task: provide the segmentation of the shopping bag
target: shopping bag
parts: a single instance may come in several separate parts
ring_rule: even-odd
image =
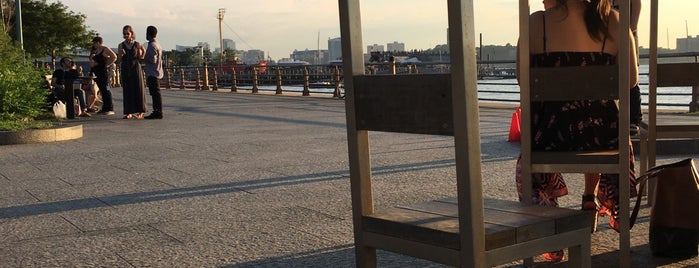
[[[521,109],[519,106],[514,113],[512,115],[509,133],[508,140],[506,141],[511,142],[515,142],[520,141],[521,137]]]
[[[699,239],[699,194],[699,175],[692,159],[688,158],[679,162],[655,167],[651,169],[645,174],[638,178],[642,186],[647,178],[656,178],[655,198],[651,209],[649,231],[649,243],[651,251],[654,256],[683,258],[690,258],[698,255]]]
[[[65,103],[62,102],[64,101],[59,100],[53,104],[53,108],[54,116],[59,119],[66,119],[67,117],[66,107]]]

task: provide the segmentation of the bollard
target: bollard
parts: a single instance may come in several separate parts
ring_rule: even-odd
[[[181,83],[180,88],[181,90],[185,90],[186,87],[185,82],[185,73],[183,68],[180,68],[180,77]]]
[[[252,71],[252,93],[257,93],[261,90],[257,87],[257,68],[253,68]]]
[[[309,92],[310,82],[309,72],[307,68],[308,67],[304,67],[304,84],[303,89],[302,96],[310,96],[310,90]]]
[[[231,71],[231,92],[237,92],[237,81],[236,72],[234,68],[232,68]]]
[[[395,61],[391,61],[391,73],[392,75],[396,75],[397,71],[396,73],[396,63]]]
[[[209,75],[207,63],[205,61],[204,64],[204,72],[203,79],[204,84],[202,88],[202,90],[206,90],[206,91],[210,90],[209,83],[209,79],[208,75]]]
[[[259,92],[258,83],[258,70],[257,68],[253,68],[253,82],[252,93],[257,93]]]
[[[200,82],[201,76],[199,69],[197,67],[196,71],[196,75],[195,90],[201,90]]]
[[[166,75],[166,89],[170,90],[172,89],[171,80],[171,73],[169,69],[165,69]]]
[[[219,90],[218,89],[218,76],[216,68],[213,68],[213,82],[214,82],[212,90],[215,91]]]
[[[275,68],[277,69],[276,75],[277,81],[277,85],[276,89],[275,94],[282,94],[282,81],[281,68],[279,67]]]
[[[418,74],[419,72],[417,66],[417,64],[414,64],[413,66],[414,74]]]
[[[334,88],[333,97],[341,98],[340,97],[340,74],[338,66],[335,66],[334,73],[334,82],[335,86]]]

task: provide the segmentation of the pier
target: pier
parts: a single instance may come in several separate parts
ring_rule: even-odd
[[[78,266],[143,267],[354,267],[354,257],[344,101],[326,93],[313,93],[303,98],[301,91],[278,94],[272,89],[253,94],[251,89],[209,91],[175,88],[163,91],[165,119],[161,120],[121,120],[122,94],[120,87],[113,91],[117,115],[75,119],[65,124],[83,124],[84,137],[78,140],[52,143],[2,146],[0,157],[0,180],[4,181],[0,193],[0,267],[74,267]],[[453,196],[455,192],[453,140],[446,136],[372,133],[374,187],[378,192],[376,206],[383,207]],[[514,170],[520,144],[506,141],[514,105],[482,102],[479,110],[482,147],[484,197],[517,201]],[[649,207],[642,205],[638,220],[631,232],[631,267],[699,267],[699,258],[682,260],[651,257],[648,241]],[[607,226],[608,218],[600,218],[600,230],[592,236],[592,267],[616,267],[618,234]],[[381,251],[378,255],[379,267],[444,267],[434,263]],[[565,174],[571,193],[560,200],[563,207],[579,209],[583,182],[581,174]],[[695,152],[659,156],[658,163],[663,164],[689,157],[699,159]],[[686,114],[662,113],[659,117],[686,118]],[[501,267],[519,267],[520,263],[510,263]],[[542,267],[560,267],[541,264],[542,259],[534,259]],[[396,188],[393,180],[401,180],[401,188]]]

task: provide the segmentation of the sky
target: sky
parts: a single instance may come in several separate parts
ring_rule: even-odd
[[[219,9],[224,8],[225,12],[221,28],[223,38],[234,40],[238,50],[258,49],[265,51],[272,60],[287,58],[295,50],[306,50],[327,49],[327,40],[340,36],[337,0],[198,0],[155,0],[143,1],[131,0],[109,1],[65,0],[49,0],[49,2],[62,2],[69,10],[86,15],[86,25],[104,38],[106,46],[115,47],[122,41],[121,29],[125,25],[132,25],[136,33],[136,41],[145,42],[145,29],[149,24],[159,28],[158,39],[164,50],[173,50],[176,45],[196,46],[198,42],[208,42],[213,50],[219,47],[219,23],[217,18]],[[374,44],[386,45],[395,41],[404,43],[407,50],[433,48],[437,45],[446,43],[447,32],[446,0],[363,0],[361,4],[364,47]],[[516,44],[518,36],[518,0],[474,0],[476,34],[482,34],[483,45],[495,45]],[[685,37],[688,29],[691,36],[699,36],[699,0],[677,0],[667,1],[659,0],[660,19],[659,24],[659,47],[675,48],[675,39]],[[644,47],[649,47],[650,0],[642,0],[643,5],[639,28],[639,44]],[[541,0],[530,1],[532,11],[543,9]]]

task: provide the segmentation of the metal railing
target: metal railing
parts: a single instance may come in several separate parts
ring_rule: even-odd
[[[304,96],[315,94],[331,94],[335,97],[342,97],[342,71],[340,65],[309,65],[293,66],[273,65],[271,66],[248,66],[244,68],[222,68],[215,66],[186,66],[170,68],[165,68],[166,76],[161,81],[163,87],[167,89],[222,90],[229,90],[236,93],[239,89],[248,90],[257,93],[261,90],[273,91],[277,94],[282,94],[286,91],[301,91]],[[479,79],[503,79],[501,83],[496,80],[478,80],[480,101],[489,101],[511,103],[519,102],[519,91],[517,83],[514,78],[515,61],[495,61],[479,62]],[[417,62],[407,63],[385,62],[383,63],[366,63],[366,75],[450,73],[450,62],[433,62],[427,63]],[[699,53],[675,53],[658,55],[662,62],[699,62]],[[690,99],[695,104],[699,98],[699,90],[696,85],[689,93],[677,92],[661,92],[657,96],[680,96],[683,100]],[[658,107],[687,107],[688,104],[676,102],[659,102]],[[487,86],[498,86],[502,89],[480,89]],[[641,73],[642,78],[647,78],[648,73]],[[642,62],[648,55],[640,55]],[[643,82],[640,86],[647,86],[648,82]],[[648,93],[641,93],[647,98]],[[690,105],[690,112],[694,112]],[[645,101],[642,105],[648,105]]]

